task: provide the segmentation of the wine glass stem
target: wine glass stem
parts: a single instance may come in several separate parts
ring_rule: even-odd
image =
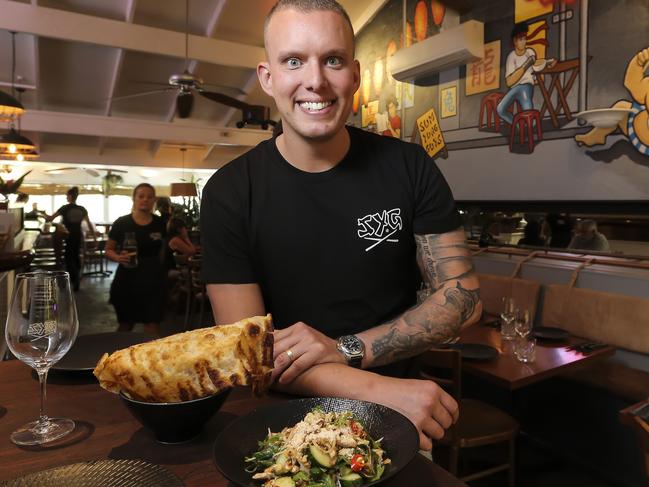
[[[38,376],[40,385],[40,405],[39,426],[45,426],[49,421],[49,419],[45,413],[46,390],[46,386],[48,371],[49,369],[37,369]]]

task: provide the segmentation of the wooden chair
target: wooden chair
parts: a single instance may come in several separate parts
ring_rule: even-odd
[[[194,312],[197,304],[199,304],[199,316],[198,327],[202,326],[205,308],[205,303],[208,299],[206,290],[206,286],[201,277],[202,263],[202,258],[199,256],[193,256],[188,259],[188,263],[190,283],[190,302],[186,317],[186,328],[191,326]]]
[[[448,429],[440,444],[450,447],[449,472],[466,482],[509,470],[509,486],[513,487],[515,483],[515,442],[519,428],[517,421],[509,415],[499,409],[478,400],[461,398],[461,356],[459,351],[448,349],[435,349],[424,353],[416,359],[420,378],[432,380],[454,397],[459,405],[459,418],[455,425]],[[463,449],[495,444],[509,442],[509,455],[503,463],[480,471],[458,475],[459,452]]]

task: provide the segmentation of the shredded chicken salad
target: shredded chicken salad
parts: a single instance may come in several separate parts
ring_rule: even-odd
[[[381,439],[372,440],[361,423],[353,417],[351,412],[324,412],[316,407],[294,426],[285,428],[279,433],[268,432],[268,436],[258,443],[258,450],[250,456],[245,458],[246,471],[253,474],[253,479],[263,481],[263,487],[356,487],[380,479],[390,461],[381,447]]]

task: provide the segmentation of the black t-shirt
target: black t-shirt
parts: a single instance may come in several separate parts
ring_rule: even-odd
[[[57,213],[62,216],[62,222],[70,234],[70,238],[77,237],[75,238],[80,238],[81,234],[81,225],[85,217],[87,217],[87,210],[82,206],[73,203],[64,205],[57,210]]]
[[[154,214],[151,223],[144,225],[138,225],[133,219],[132,215],[128,214],[118,218],[113,224],[109,232],[108,237],[117,243],[117,249],[121,250],[125,237],[125,233],[130,232],[135,233],[137,244],[138,259],[157,258],[162,259],[163,255],[163,245],[166,232],[165,228],[160,217]]]
[[[415,258],[416,248],[413,234],[440,234],[457,229],[461,223],[450,189],[436,165],[419,146],[349,127],[351,146],[345,158],[332,169],[319,173],[304,172],[289,164],[278,151],[274,139],[264,142],[216,172],[204,187],[201,211],[201,228],[203,252],[203,278],[208,283],[259,283],[266,308],[273,316],[275,325],[280,329],[301,320],[331,337],[359,332],[382,323],[400,314],[415,303],[420,277]]]

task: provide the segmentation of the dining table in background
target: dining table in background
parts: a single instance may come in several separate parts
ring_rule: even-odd
[[[560,128],[558,115],[562,110],[568,122],[573,118],[567,99],[577,77],[579,73],[580,60],[577,58],[569,60],[559,61],[552,67],[544,69],[535,73],[539,88],[543,96],[544,102],[540,111],[540,116],[542,119],[546,110],[547,110],[551,118],[552,123],[555,128]],[[552,100],[552,95],[556,90],[557,100],[555,105]],[[546,81],[545,77],[549,78],[549,82]]]
[[[84,272],[83,276],[98,275],[106,277],[110,275],[113,271],[108,270],[108,263],[105,250],[108,237],[104,236],[93,238],[84,238],[84,251],[86,254],[85,258],[92,259],[93,263],[98,263],[98,267],[93,268],[93,270]]]
[[[152,434],[133,418],[117,396],[102,389],[90,374],[59,373],[51,372],[47,383],[47,414],[53,417],[66,417],[75,420],[77,427],[71,435],[55,442],[38,447],[16,447],[8,437],[19,426],[37,418],[39,409],[39,386],[29,367],[17,360],[0,362],[0,466],[0,482],[58,466],[95,460],[110,459],[141,460],[162,466],[177,475],[186,486],[201,486],[224,487],[233,485],[217,470],[212,457],[213,446],[218,433],[237,417],[265,405],[287,400],[291,397],[273,393],[258,399],[253,398],[248,389],[235,389],[221,409],[206,426],[200,437],[182,444],[166,445],[157,442]],[[466,485],[437,465],[418,453],[413,460],[400,472],[382,485],[386,487],[418,486],[435,487],[457,487]]]
[[[461,332],[459,343],[476,343],[490,346],[498,350],[496,359],[483,361],[462,360],[462,370],[473,374],[512,391],[520,388],[578,368],[587,366],[614,354],[616,349],[610,346],[599,348],[587,354],[567,349],[572,346],[587,341],[583,338],[571,336],[565,340],[558,341],[538,339],[536,347],[536,360],[531,363],[523,363],[517,360],[512,351],[513,345],[513,340],[503,340],[498,328],[488,326],[484,323],[494,320],[485,319],[477,324],[467,327]]]

